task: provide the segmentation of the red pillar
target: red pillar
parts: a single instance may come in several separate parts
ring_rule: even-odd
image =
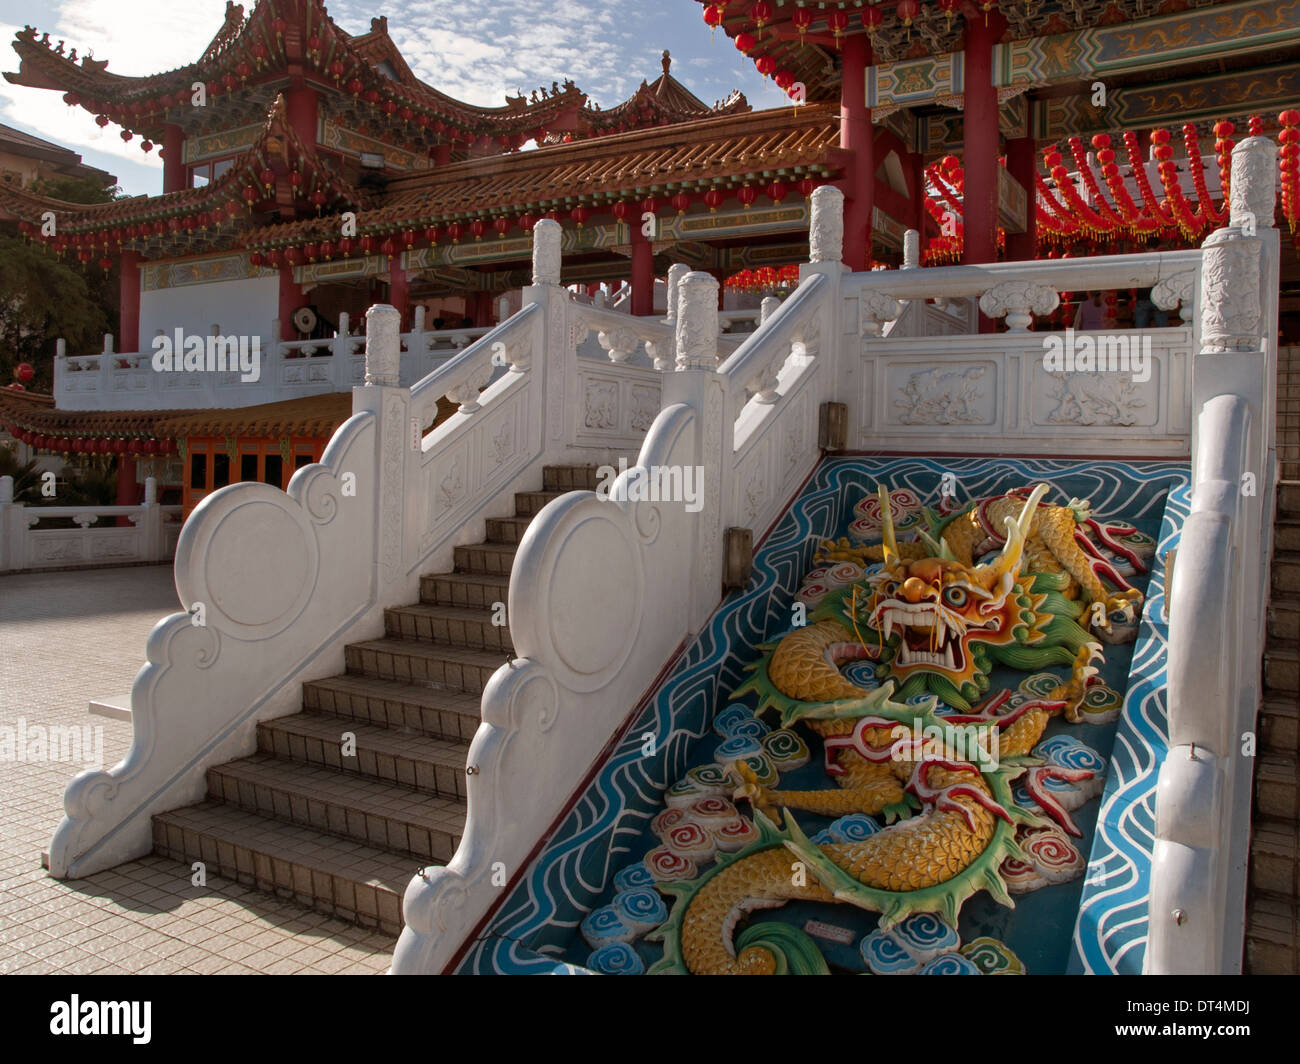
[[[840,147],[851,155],[844,180],[845,200],[843,262],[854,271],[868,270],[872,243],[871,229],[874,200],[875,170],[871,113],[866,104],[865,74],[872,61],[870,43],[864,34],[845,36],[842,45],[841,113]]]
[[[438,166],[442,166],[447,165],[450,161],[452,147],[450,141],[444,140],[435,146],[434,153],[434,163]]]
[[[122,352],[138,352],[139,346],[140,281],[139,253],[127,250],[122,253],[120,259],[120,289],[117,349]]]
[[[306,147],[315,148],[317,135],[317,95],[315,89],[308,87],[289,88],[286,94],[286,116],[293,131]]]
[[[279,288],[278,317],[280,322],[281,340],[290,340],[297,339],[297,332],[292,323],[292,312],[304,303],[304,295],[301,288],[294,279],[292,266],[282,266],[279,271]]]
[[[405,269],[401,266],[399,254],[389,255],[389,303],[401,313],[401,328],[407,328],[409,305],[409,281]]]
[[[161,150],[164,163],[163,184],[163,194],[184,190],[188,184],[184,153],[185,138],[180,126],[170,123],[165,125]]]
[[[139,502],[138,493],[139,487],[136,482],[137,470],[137,461],[134,456],[123,454],[117,456],[116,471],[117,480],[115,506],[136,506]],[[129,527],[131,523],[128,517],[120,516],[115,521],[115,527]]]
[[[1026,192],[1026,230],[1022,233],[1007,233],[1006,256],[1009,261],[1026,261],[1036,258],[1036,196],[1034,178],[1036,167],[1036,155],[1035,142],[1031,132],[1030,136],[1009,140],[1007,144],[1007,167],[1009,175],[1017,181]]]
[[[999,139],[997,94],[992,79],[993,48],[1006,29],[1006,21],[999,13],[966,15],[963,132],[963,165],[965,176],[963,211],[964,241],[963,264],[989,263],[996,260],[997,194]]]
[[[631,313],[635,316],[651,316],[654,312],[654,277],[653,248],[651,242],[642,233],[640,227],[633,225],[631,229],[632,246]]]
[[[907,154],[907,162],[911,170],[912,184],[909,186],[912,194],[911,205],[912,211],[908,226],[922,235],[922,247],[924,247],[925,229],[927,214],[924,204],[926,195],[924,155],[920,152]]]

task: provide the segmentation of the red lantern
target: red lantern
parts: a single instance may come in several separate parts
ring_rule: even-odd
[[[753,51],[756,46],[756,40],[754,36],[747,32],[741,32],[735,37],[734,42],[737,49],[747,56]]]
[[[765,191],[768,197],[772,199],[774,203],[779,204],[784,198],[788,190],[785,184],[779,181],[773,181],[766,187]]]
[[[367,235],[361,237],[359,241],[360,250],[364,254],[368,255],[372,252],[374,245],[374,240],[372,236]]]
[[[756,70],[763,76],[770,76],[776,69],[777,65],[775,59],[767,55],[763,55],[758,57],[755,61]]]
[[[691,202],[691,196],[685,192],[677,192],[670,201],[679,214],[684,213],[688,208]]]
[[[803,178],[796,185],[797,191],[806,198],[810,197],[812,192],[816,186],[816,182],[811,178]]]
[[[526,232],[531,232],[536,223],[537,219],[533,214],[527,212],[519,216],[518,223],[521,229]]]
[[[15,370],[15,375],[19,381],[26,383],[31,381],[35,375],[35,369],[30,363],[23,362],[18,364]]]
[[[329,72],[336,81],[340,79],[344,73],[345,67],[342,61],[336,59],[329,64]]]
[[[481,239],[486,230],[486,226],[483,220],[479,218],[474,218],[470,224],[470,231],[473,235],[476,241]]]
[[[353,243],[350,238],[342,238],[337,243],[337,252],[341,258],[346,258],[351,254]]]
[[[616,220],[621,222],[625,220],[629,212],[629,205],[623,201],[617,201],[610,206],[610,212]]]
[[[747,184],[746,184],[737,191],[737,197],[743,206],[748,207],[754,203],[757,197],[757,192]]]
[[[408,249],[414,247],[416,240],[416,235],[414,230],[405,230],[402,235],[402,241]]]
[[[714,212],[724,201],[724,195],[721,190],[715,188],[711,188],[704,193],[703,199],[705,203],[709,208],[710,212]]]
[[[812,11],[804,7],[797,7],[791,14],[791,22],[794,27],[800,36],[801,42],[805,34],[811,26],[814,19]]]
[[[908,29],[910,38],[910,26],[914,20],[918,18],[920,14],[920,0],[899,0],[896,10],[897,15]]]
[[[759,29],[760,33],[766,24],[771,20],[772,14],[772,7],[768,0],[757,0],[750,9],[749,13],[756,23]]]
[[[393,256],[396,252],[396,246],[390,238],[385,238],[379,246],[379,251],[382,256]]]
[[[309,262],[314,262],[319,254],[319,246],[314,242],[309,242],[304,245],[302,250],[304,254]]]
[[[463,234],[464,228],[460,222],[453,222],[447,226],[447,233],[454,243],[458,243],[460,238]]]
[[[795,83],[795,78],[793,74],[785,70],[778,70],[773,79],[775,84],[781,89],[788,92]]]
[[[312,35],[307,40],[308,51],[313,53],[319,51],[321,44],[321,39],[317,35]]]
[[[96,124],[103,128],[111,122],[107,115],[101,114],[95,117]]]
[[[589,211],[586,206],[580,205],[575,207],[570,211],[570,215],[580,229],[589,216]]]
[[[839,9],[828,12],[827,17],[827,26],[831,31],[836,40],[838,48],[839,39],[847,29],[849,24],[849,15],[845,12]]]
[[[334,253],[336,249],[333,242],[327,240],[320,243],[319,249],[321,256],[328,260],[332,259]]]
[[[262,254],[255,251],[249,254],[249,264],[254,268],[260,268],[263,264],[265,260]]]
[[[497,232],[499,238],[504,239],[511,226],[511,222],[509,218],[504,216],[498,216],[493,221],[493,227]]]
[[[718,3],[706,7],[703,13],[703,20],[713,29],[722,24],[725,16],[725,3]]]

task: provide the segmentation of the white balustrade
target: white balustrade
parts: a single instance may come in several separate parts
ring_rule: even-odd
[[[71,507],[15,504],[13,478],[0,476],[0,572],[91,567],[165,561],[173,556],[180,528],[181,507],[177,505],[162,506],[157,503],[156,481],[151,477],[145,480],[145,503],[138,506],[81,506]],[[42,523],[71,520],[77,528],[40,527]],[[92,527],[101,519],[114,519],[111,525]],[[118,527],[117,518],[126,518],[130,524]]]

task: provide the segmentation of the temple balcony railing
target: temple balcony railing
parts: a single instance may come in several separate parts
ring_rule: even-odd
[[[138,506],[29,506],[15,502],[13,477],[0,477],[0,573],[55,569],[65,569],[161,562],[173,557],[181,526],[181,505],[162,506],[157,501],[157,483],[152,477],[146,479],[144,503]],[[71,523],[77,527],[39,527],[46,522]],[[98,527],[102,518],[111,522]]]

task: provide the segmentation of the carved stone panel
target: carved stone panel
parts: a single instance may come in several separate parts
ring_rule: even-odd
[[[952,363],[937,367],[927,367],[912,363],[901,363],[887,367],[886,420],[890,424],[912,426],[989,426],[996,422],[998,389],[996,364],[992,360],[973,363]]]

